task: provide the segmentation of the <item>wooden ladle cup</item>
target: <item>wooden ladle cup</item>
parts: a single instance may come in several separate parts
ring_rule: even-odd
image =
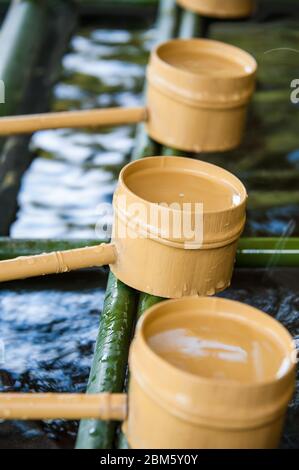
[[[138,290],[163,297],[174,298],[191,295],[211,295],[226,288],[230,284],[238,241],[245,223],[245,212],[247,196],[244,186],[237,178],[222,168],[197,160],[180,157],[149,157],[129,164],[122,169],[113,201],[114,209],[113,231],[111,244],[102,244],[98,246],[13,259],[0,262],[0,282],[37,276],[54,273],[61,273],[76,269],[109,264],[112,271],[121,281]]]

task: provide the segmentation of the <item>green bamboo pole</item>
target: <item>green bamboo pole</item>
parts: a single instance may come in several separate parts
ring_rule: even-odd
[[[133,326],[136,314],[136,298],[134,290],[129,288],[117,279],[110,272],[107,288],[103,311],[101,317],[99,331],[94,354],[87,390],[89,394],[104,392],[110,392],[115,393],[123,390],[127,366],[127,360]],[[76,449],[98,449],[99,445],[103,448],[111,448],[113,443],[115,432],[116,423],[93,420],[81,420],[77,438]]]
[[[240,239],[237,251],[236,262],[236,267],[265,267],[273,263],[278,267],[299,267],[299,237],[244,237]],[[15,258],[19,256],[30,256],[45,252],[67,250],[89,246],[93,246],[102,243],[109,242],[109,240],[88,239],[72,240],[58,240],[38,239],[34,240],[26,239],[13,239],[4,237],[0,239],[0,260]],[[142,304],[150,305],[155,301],[153,296],[141,293]]]
[[[155,296],[144,293],[141,293],[139,299],[138,307],[137,312],[137,318],[139,319],[144,313],[147,310],[154,305],[164,300],[162,297]]]
[[[177,23],[177,16],[178,12],[175,4],[175,0],[162,0],[159,7],[157,27],[157,43],[160,42],[166,41],[174,36]],[[148,156],[157,155],[159,154],[161,146],[152,140],[147,133],[145,124],[142,123],[138,125],[137,130],[135,144],[131,157],[132,161]],[[144,99],[146,96],[147,84],[144,85]]]
[[[250,192],[250,196],[248,200],[248,208],[253,210],[258,209],[263,209],[282,206],[287,205],[299,205],[299,191],[297,190],[294,191],[290,190],[273,190],[259,191],[255,190]]]
[[[179,37],[182,39],[189,39],[193,37],[197,37],[199,35],[201,28],[201,17],[198,15],[196,15],[190,11],[184,11],[182,15],[179,33]]]
[[[115,364],[111,362],[111,368],[113,364],[114,375],[111,380],[106,378],[107,374],[110,370],[101,368],[96,369],[94,364],[100,363],[103,359],[103,352],[107,351],[100,348],[96,348],[91,375],[95,381],[96,387],[92,385],[92,381],[90,379],[87,389],[88,393],[96,388],[97,394],[103,391],[120,392],[123,390],[123,380],[127,369],[128,347],[126,342],[118,346],[118,355],[123,359]],[[127,299],[130,298],[133,306],[133,297],[137,301],[137,293],[128,287],[116,280],[114,276],[110,274],[106,295],[107,299],[113,298],[118,308],[116,312],[113,305],[106,313],[107,319],[106,323],[109,323],[110,327],[108,331],[104,331],[105,323],[101,322],[99,332],[99,338],[98,342],[117,343],[119,334],[118,326],[116,322],[118,310],[126,309],[127,305]],[[113,446],[115,435],[115,424],[100,421],[96,422],[89,420],[80,423],[77,439],[76,448],[86,448],[109,449]],[[176,11],[175,0],[162,0],[158,16],[157,41],[165,40],[166,34],[171,34],[174,29],[176,20]],[[146,138],[144,127],[138,127],[137,134],[135,152],[132,158],[140,158],[149,152],[154,154],[156,149],[154,143]],[[133,323],[129,322],[123,325],[123,333],[127,338],[131,338],[133,331]],[[137,303],[135,311],[131,312],[133,317],[136,317],[137,309]],[[103,387],[104,382],[106,386],[104,391]],[[120,376],[122,380],[116,378]]]
[[[1,28],[0,35],[0,43],[1,47],[0,58],[0,78],[3,82],[5,87],[5,103],[1,103],[0,108],[0,116],[4,116],[17,113],[21,98],[25,92],[31,78],[31,70],[42,45],[41,37],[44,38],[44,30],[46,22],[46,2],[34,1],[20,1],[14,0],[11,4]]]
[[[138,306],[137,313],[137,321],[143,315],[145,311],[149,309],[152,306],[164,300],[163,298],[143,293],[140,293]],[[124,434],[120,431],[118,438],[117,448],[120,449],[128,449],[129,445],[127,440]]]
[[[31,256],[43,253],[55,251],[69,250],[78,248],[82,248],[86,246],[94,246],[108,241],[109,240],[86,239],[57,240],[53,239],[16,239],[5,237],[0,237],[0,260],[15,258],[21,256]]]
[[[269,266],[282,267],[299,267],[299,238],[283,238],[285,237],[277,238],[244,238],[246,237],[240,239],[238,247],[236,262],[236,266],[240,267],[265,268]]]

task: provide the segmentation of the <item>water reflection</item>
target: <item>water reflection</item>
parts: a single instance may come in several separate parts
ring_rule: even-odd
[[[120,168],[127,162],[133,144],[134,134],[134,126],[123,126],[116,128],[104,128],[99,131],[67,129],[37,132],[32,139],[32,149],[36,154],[36,158],[24,177],[19,199],[20,208],[17,220],[11,230],[12,237],[95,237],[94,227],[97,220],[97,207],[101,202],[111,202]],[[70,52],[64,57],[62,81],[54,89],[53,110],[83,109],[110,106],[134,106],[140,104],[145,65],[152,40],[152,32],[116,30],[84,30],[73,39]]]

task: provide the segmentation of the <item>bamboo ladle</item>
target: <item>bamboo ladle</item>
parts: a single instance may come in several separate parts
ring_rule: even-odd
[[[113,198],[114,212],[112,243],[96,246],[19,258],[0,262],[0,282],[55,273],[61,273],[76,269],[109,264],[116,277],[128,285],[138,290],[163,297],[173,298],[191,295],[210,295],[227,287],[230,282],[237,248],[237,244],[245,223],[246,190],[240,181],[234,176],[220,167],[196,160],[182,157],[149,157],[129,164],[123,168],[120,174],[118,186]]]
[[[227,150],[239,145],[243,132],[247,105],[253,92],[255,83],[256,62],[250,55],[240,49],[220,42],[203,39],[184,40],[178,39],[161,44],[153,50],[147,72],[148,85],[147,107],[98,109],[0,118],[0,135],[21,134],[46,129],[87,127],[99,127],[105,125],[116,125],[146,121],[149,135],[158,142],[181,150],[192,151],[214,151]]]
[[[279,442],[285,411],[294,389],[295,377],[295,362],[291,360],[294,349],[291,336],[278,321],[250,306],[226,299],[207,297],[188,297],[159,303],[148,310],[138,323],[136,334],[130,349],[130,378],[128,395],[103,393],[98,395],[46,394],[0,394],[0,419],[82,419],[86,418],[125,421],[123,428],[131,448],[275,448]]]

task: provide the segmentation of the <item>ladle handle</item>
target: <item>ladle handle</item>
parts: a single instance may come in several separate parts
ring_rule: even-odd
[[[25,256],[0,262],[0,282],[22,279],[50,274],[55,274],[67,272],[78,269],[102,266],[108,264],[113,264],[116,260],[116,251],[114,245],[103,243],[100,245],[64,251],[59,251],[32,256]]]
[[[89,110],[63,112],[28,115],[4,117],[0,118],[0,135],[29,134],[39,130],[65,128],[95,127],[136,123],[141,122],[146,120],[146,110],[144,107],[120,108],[112,108]]]
[[[21,393],[2,393],[0,396],[0,419],[9,420],[36,420],[59,419],[75,420],[80,419],[93,419],[122,421],[126,419],[127,415],[127,394],[114,394],[108,393],[94,394],[34,393],[27,394]]]

